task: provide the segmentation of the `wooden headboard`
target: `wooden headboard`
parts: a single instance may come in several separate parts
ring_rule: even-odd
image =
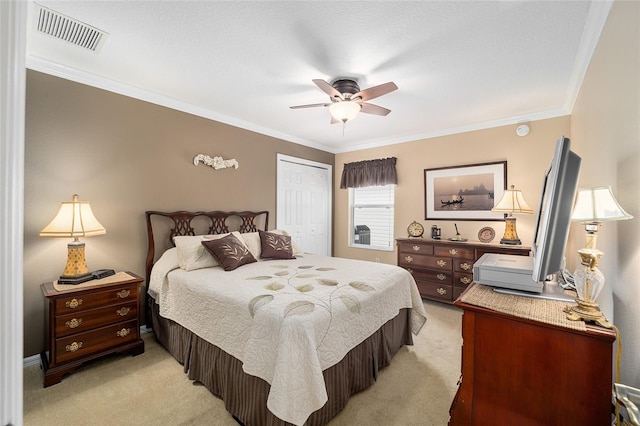
[[[148,252],[146,262],[146,284],[148,289],[151,270],[156,259],[166,248],[174,246],[173,237],[180,236],[227,233],[233,231],[238,231],[242,233],[257,232],[259,224],[263,224],[263,230],[268,231],[268,211],[256,211],[228,212],[218,211],[206,212],[200,211],[196,212],[182,211],[168,212],[146,211],[146,218],[148,241]],[[156,241],[154,235],[154,230],[159,238],[161,234],[168,233],[162,240],[158,240],[159,244],[159,253],[156,253]],[[160,226],[160,222],[164,222],[164,227]]]

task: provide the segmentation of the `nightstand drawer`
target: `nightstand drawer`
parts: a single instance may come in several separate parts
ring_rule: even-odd
[[[137,319],[130,321],[116,324],[81,333],[76,334],[56,340],[56,357],[55,362],[60,363],[85,356],[115,346],[125,343],[137,340],[139,331]]]
[[[69,314],[56,317],[55,322],[55,332],[58,337],[66,336],[71,334],[78,333],[103,326],[131,319],[136,319],[138,314],[138,304],[136,300],[131,302],[117,304],[101,308],[88,310],[84,310]]]
[[[71,313],[81,310],[85,310],[112,304],[122,303],[137,300],[137,284],[94,293],[82,295],[70,295],[67,297],[62,297],[55,300],[55,307],[57,315]]]

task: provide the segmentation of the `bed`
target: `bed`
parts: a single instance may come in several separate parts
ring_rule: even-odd
[[[284,231],[268,230],[268,211],[219,212],[169,212],[147,211],[146,216],[149,246],[146,268],[147,280],[146,305],[147,319],[157,339],[183,367],[189,379],[200,382],[210,391],[224,401],[226,408],[240,424],[248,425],[324,425],[343,409],[351,395],[375,383],[378,370],[390,364],[392,358],[402,346],[413,344],[412,333],[416,334],[426,321],[424,306],[410,272],[392,265],[321,256],[301,252]]]

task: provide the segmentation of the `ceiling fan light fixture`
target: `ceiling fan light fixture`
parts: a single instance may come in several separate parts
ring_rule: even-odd
[[[354,119],[360,111],[361,105],[354,101],[345,100],[332,103],[329,107],[329,111],[334,118],[344,123]]]

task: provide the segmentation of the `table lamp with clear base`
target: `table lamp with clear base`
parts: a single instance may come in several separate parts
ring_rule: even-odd
[[[583,222],[586,230],[585,247],[578,250],[580,262],[573,276],[576,289],[578,296],[576,300],[577,305],[565,308],[569,320],[578,320],[591,321],[608,328],[614,327],[605,317],[596,301],[605,284],[605,277],[597,267],[598,262],[604,253],[596,248],[597,232],[603,221],[610,221],[632,219],[633,217],[623,210],[614,197],[610,187],[582,188],[578,189],[574,208],[571,220]]]

